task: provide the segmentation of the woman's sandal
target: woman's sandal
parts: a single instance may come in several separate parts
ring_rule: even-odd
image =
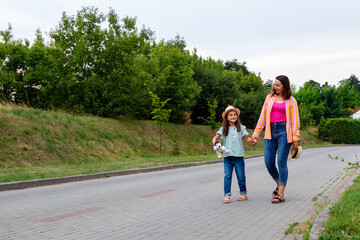
[[[237,201],[244,201],[248,199],[248,198],[247,194],[242,194],[238,197],[240,198],[237,198]]]
[[[278,196],[278,191],[279,191],[278,187],[273,191],[272,195],[274,199],[276,196],[277,194]]]
[[[226,203],[230,203],[230,197],[228,194],[226,197],[225,195],[223,202]]]
[[[271,202],[275,204],[282,203],[286,202],[285,201],[285,198],[279,194],[277,194],[272,200]]]

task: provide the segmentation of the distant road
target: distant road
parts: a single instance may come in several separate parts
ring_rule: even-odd
[[[216,164],[108,178],[18,190],[0,192],[0,239],[24,239],[28,240],[41,239],[154,239],[158,240],[181,239],[281,239],[290,223],[298,222],[305,218],[316,202],[312,199],[320,194],[318,201],[334,188],[346,171],[347,161],[353,162],[360,157],[360,146],[344,146],[340,147],[309,149],[304,150],[300,158],[289,162],[289,177],[285,204],[271,204],[271,194],[275,186],[264,165],[262,156],[246,160],[247,185],[249,198],[246,202],[237,202],[238,188],[234,174],[232,203],[223,204],[223,164]]]

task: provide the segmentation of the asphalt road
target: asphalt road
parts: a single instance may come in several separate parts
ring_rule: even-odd
[[[342,147],[307,149],[303,151],[300,158],[289,162],[289,178],[285,196],[286,202],[282,204],[271,204],[271,195],[275,185],[265,167],[262,156],[246,160],[247,187],[249,200],[241,202],[236,201],[239,191],[234,173],[232,189],[233,194],[230,204],[223,204],[223,164],[215,164],[100,179],[0,192],[0,239],[19,239],[23,240],[44,239],[164,239],[270,239],[283,239],[285,231],[291,223],[304,221],[314,209],[316,203],[327,196],[338,184],[349,170],[347,162],[355,162],[360,156],[360,146],[342,146]]]

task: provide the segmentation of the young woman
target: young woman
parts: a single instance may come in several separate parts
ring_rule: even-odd
[[[288,175],[287,160],[291,144],[295,150],[299,147],[300,132],[299,134],[300,123],[298,107],[296,99],[292,95],[292,93],[289,80],[287,76],[281,75],[276,77],[273,87],[272,92],[268,94],[263,105],[262,110],[253,134],[252,139],[253,144],[257,143],[259,134],[265,126],[265,135],[264,154],[265,162],[268,172],[277,184],[276,188],[273,192],[272,197],[273,195],[272,203],[281,203],[285,202],[285,188],[287,183]],[[276,152],[278,155],[277,161],[278,165],[277,169],[275,162]]]

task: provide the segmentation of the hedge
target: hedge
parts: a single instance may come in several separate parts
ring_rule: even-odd
[[[318,126],[318,137],[323,140],[327,141],[331,141],[333,143],[360,144],[360,120],[356,119],[346,118],[332,118],[330,119],[321,119],[320,123]]]

